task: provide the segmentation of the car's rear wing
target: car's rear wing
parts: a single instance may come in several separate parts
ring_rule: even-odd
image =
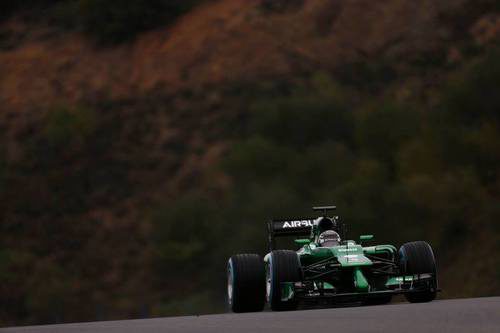
[[[271,251],[275,248],[275,238],[278,237],[292,236],[299,237],[307,237],[311,234],[311,230],[313,225],[314,218],[302,218],[298,219],[290,219],[270,220],[268,224],[269,246]]]
[[[279,219],[274,219],[269,221],[268,224],[269,246],[271,252],[275,247],[275,238],[278,237],[290,236],[301,237],[310,237],[314,222],[318,218],[307,218]],[[328,212],[328,211],[335,210],[337,206],[331,205],[326,206],[317,206],[313,207],[313,211],[322,211],[323,213],[322,217],[326,217]],[[334,216],[333,220],[337,221],[339,216]]]

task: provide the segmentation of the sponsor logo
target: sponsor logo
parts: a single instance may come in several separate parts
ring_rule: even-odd
[[[313,226],[312,221],[308,220],[298,220],[294,221],[288,221],[283,223],[282,228],[290,228],[307,227],[311,227]]]
[[[346,255],[343,257],[347,259],[347,261],[358,262],[360,261],[360,259],[357,254],[353,254],[349,255]]]
[[[420,274],[418,275],[409,276],[401,277],[397,277],[394,279],[398,282],[408,281],[412,281],[420,279],[425,279],[430,278],[433,276],[430,274]]]
[[[352,248],[339,248],[338,251],[341,252],[354,252],[358,251],[358,249],[354,247]]]
[[[402,277],[397,277],[394,279],[398,282],[408,281],[412,281],[413,279],[413,277],[409,276],[404,278]]]

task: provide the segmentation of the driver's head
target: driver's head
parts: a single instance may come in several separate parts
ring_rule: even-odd
[[[318,240],[318,245],[324,247],[329,247],[336,246],[340,244],[340,237],[338,233],[333,230],[326,230],[319,235]]]

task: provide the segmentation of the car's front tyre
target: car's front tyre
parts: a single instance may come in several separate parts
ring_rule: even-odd
[[[263,310],[265,303],[265,293],[266,289],[265,280],[265,270],[262,258],[256,254],[238,254],[231,257],[228,262],[227,271],[227,294],[229,308],[234,312],[255,312]]]
[[[428,290],[407,293],[405,296],[408,301],[412,303],[429,302],[436,298],[437,280],[437,274],[435,258],[432,248],[427,242],[421,241],[417,241],[403,244],[399,251],[400,270],[405,275],[432,274],[432,280],[429,286]]]
[[[284,311],[295,310],[297,307],[297,300],[293,297],[287,300],[283,300],[283,282],[301,282],[302,274],[300,262],[297,254],[295,251],[287,250],[275,250],[270,253],[266,268],[266,290],[268,301],[272,310],[275,311]]]

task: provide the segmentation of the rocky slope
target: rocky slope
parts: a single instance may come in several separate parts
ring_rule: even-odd
[[[432,106],[437,103],[436,90],[460,70],[497,45],[500,32],[500,14],[494,0],[470,1],[338,0],[278,1],[275,7],[271,1],[221,0],[207,2],[181,17],[175,24],[143,33],[128,43],[110,46],[98,46],[81,33],[61,30],[47,24],[27,22],[16,16],[0,24],[0,206],[3,215],[1,243],[8,259],[6,281],[0,295],[11,306],[2,309],[0,319],[9,322],[48,322],[143,315],[139,307],[144,305],[146,314],[185,313],[186,308],[156,306],[179,291],[170,284],[177,281],[193,296],[204,277],[199,276],[190,284],[175,274],[168,283],[155,276],[154,228],[151,223],[155,205],[171,201],[191,190],[202,189],[218,199],[232,191],[232,180],[217,166],[252,116],[251,104],[257,99],[291,94],[298,87],[310,84],[310,78],[327,76],[348,92],[348,106],[354,110],[366,101],[390,99],[397,102]],[[69,303],[57,303],[56,309],[77,306],[70,299],[86,299],[91,306],[76,313],[46,310],[52,301],[62,299]],[[449,266],[444,270],[451,282],[458,268]],[[203,311],[214,305],[193,300]],[[105,304],[105,308],[96,310],[94,304]],[[466,263],[460,262],[462,273]]]

